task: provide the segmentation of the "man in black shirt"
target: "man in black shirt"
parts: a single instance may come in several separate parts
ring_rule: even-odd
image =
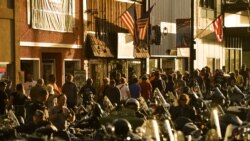
[[[120,90],[116,87],[116,83],[114,79],[113,79],[111,80],[110,81],[110,85],[106,90],[104,94],[106,96],[107,96],[113,105],[119,105],[121,104],[121,100],[120,96],[121,96]]]
[[[152,89],[153,93],[155,89],[158,88],[162,94],[164,94],[166,89],[166,85],[164,80],[162,80],[161,75],[159,71],[156,71],[154,75],[155,77],[151,82],[153,90]]]
[[[48,97],[48,93],[46,89],[44,87],[39,93],[38,97],[37,97],[35,102],[32,101],[27,103],[25,109],[26,107],[26,120],[27,122],[32,120],[32,118],[36,110],[38,109],[44,112],[47,117],[48,117],[48,111],[46,106],[45,103],[46,102]]]
[[[66,95],[67,99],[67,104],[68,108],[69,108],[73,109],[76,105],[77,107],[78,96],[78,92],[76,84],[73,81],[73,77],[74,79],[73,75],[69,74],[66,77],[66,81],[62,87],[62,93],[64,93]]]
[[[94,86],[93,85],[93,79],[92,78],[88,78],[85,85],[82,86],[79,92],[79,94],[81,97],[85,97],[86,92],[91,91],[92,92],[94,97],[96,97],[96,90]]]

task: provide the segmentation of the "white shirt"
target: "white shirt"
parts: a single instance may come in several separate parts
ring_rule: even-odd
[[[120,95],[121,93],[120,97],[121,99],[119,100],[123,101],[127,100],[129,97],[129,91],[130,93],[128,85],[124,84],[120,84],[116,86],[120,91]]]
[[[33,80],[34,81],[29,82],[31,81],[26,81],[24,84],[24,88],[26,93],[29,98],[30,96],[30,92],[31,88],[35,86],[37,82]]]

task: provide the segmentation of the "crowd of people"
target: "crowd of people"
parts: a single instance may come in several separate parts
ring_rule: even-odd
[[[196,120],[197,116],[195,104],[192,104],[192,97],[191,92],[195,92],[199,93],[199,96],[205,98],[210,96],[211,92],[214,88],[218,84],[225,88],[226,87],[236,85],[243,91],[249,88],[249,82],[250,72],[246,65],[242,65],[242,68],[233,72],[226,72],[225,67],[221,69],[216,69],[213,74],[208,66],[201,69],[196,69],[191,76],[189,72],[182,73],[178,71],[167,74],[163,71],[157,70],[149,74],[142,74],[139,78],[135,75],[128,80],[128,77],[117,74],[115,78],[104,77],[102,85],[98,88],[94,87],[92,78],[88,78],[85,84],[79,89],[74,82],[74,76],[71,74],[67,74],[62,89],[57,87],[55,75],[50,75],[48,83],[46,85],[43,78],[34,81],[31,74],[27,75],[27,81],[16,85],[14,91],[12,88],[12,84],[10,80],[4,80],[0,82],[0,115],[5,115],[8,110],[13,110],[16,116],[23,119],[23,124],[17,128],[17,131],[28,133],[31,133],[42,126],[55,126],[58,131],[58,136],[67,136],[65,132],[67,128],[68,122],[74,122],[76,119],[76,108],[86,104],[86,100],[93,98],[93,101],[99,104],[102,109],[105,109],[105,98],[108,98],[112,105],[118,107],[126,104],[127,100],[143,98],[147,102],[153,102],[155,95],[154,91],[157,87],[164,97],[168,97],[170,93],[176,98],[175,104],[171,105],[169,110],[171,115],[171,119],[176,120],[180,117],[186,117],[192,120]],[[138,114],[144,118],[142,113]]]

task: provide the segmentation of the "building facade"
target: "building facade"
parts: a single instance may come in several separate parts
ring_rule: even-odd
[[[11,1],[1,0],[0,3],[0,27],[1,31],[0,36],[0,78],[7,79],[15,79],[14,75],[15,76],[16,74],[14,70],[13,72],[13,69],[18,68],[18,62],[15,62],[15,58],[17,58],[18,57],[17,52],[14,47],[18,44],[16,39],[15,36],[16,35],[15,28],[17,25],[15,21],[16,17],[17,17],[16,13],[18,12],[14,9],[16,6],[14,2],[15,1]]]
[[[149,2],[151,6],[156,3],[155,8],[152,12],[151,17],[151,25],[160,25],[162,34],[161,39],[161,44],[159,45],[152,44],[150,48],[150,69],[155,67],[162,68],[167,71],[170,70],[179,70],[183,72],[190,69],[189,66],[191,61],[190,58],[190,50],[189,46],[183,47],[178,47],[178,29],[177,21],[180,20],[191,19],[191,10],[193,10],[194,40],[194,60],[194,69],[198,68],[199,69],[206,66],[210,67],[212,71],[223,68],[221,66],[226,66],[228,72],[237,69],[239,69],[242,64],[246,64],[249,66],[248,58],[249,51],[248,47],[249,41],[249,34],[248,30],[249,22],[249,11],[247,8],[250,2],[243,0],[233,0],[235,1],[227,0],[193,0],[193,7],[191,4],[191,0],[181,1],[183,0],[174,0],[176,1],[169,0],[161,1],[153,0]],[[219,43],[214,32],[213,24],[221,14],[223,17],[223,41]],[[165,31],[167,34],[163,35]]]
[[[64,78],[65,74],[70,73],[74,75],[75,71],[82,71],[84,62],[84,52],[82,47],[83,41],[83,19],[82,21],[83,13],[82,9],[83,5],[82,0],[70,0],[66,1],[50,0],[35,1],[29,0],[14,1],[18,3],[20,7],[18,11],[19,21],[18,19],[19,37],[18,35],[20,50],[19,54],[20,60],[20,74],[22,78],[20,81],[25,81],[27,73],[32,73],[35,79],[44,78],[46,83],[50,74],[54,74],[56,77],[57,83],[60,88],[64,82]]]
[[[129,33],[127,28],[124,23],[121,19],[121,15],[131,6],[135,4],[136,15],[139,19],[144,11],[145,13],[145,7],[146,1],[144,2],[139,0],[138,3],[128,1],[110,0],[83,0],[85,6],[83,7],[84,13],[84,27],[85,31],[84,38],[84,45],[86,57],[85,60],[85,68],[88,77],[93,78],[95,87],[99,87],[100,86],[104,77],[109,77],[114,80],[120,74],[128,79],[132,76],[135,75],[139,77],[142,73],[145,73],[146,68],[145,64],[146,60],[149,56],[149,52],[146,46],[146,49],[139,47],[134,47],[133,40],[133,36]]]
[[[71,73],[76,75],[82,79],[93,78],[96,86],[100,86],[102,82],[102,78],[107,77],[115,78],[118,72],[129,78],[134,75],[139,76],[144,73],[150,73],[151,70],[162,68],[165,72],[179,70],[183,72],[191,69],[189,64],[193,61],[194,69],[209,66],[212,71],[226,66],[229,72],[239,68],[243,64],[250,66],[248,61],[249,51],[248,47],[249,43],[249,11],[247,8],[250,2],[243,0],[194,0],[193,7],[190,0],[166,0],[162,1],[154,0],[138,0],[135,4],[136,12],[136,16],[140,17],[153,6],[150,16],[150,21],[147,39],[147,46],[134,46],[133,39],[124,23],[122,21],[120,16],[132,5],[131,1],[111,0],[70,0],[63,2],[56,0],[41,0],[45,3],[30,0],[10,1],[6,1],[2,0],[0,4],[0,26],[2,30],[0,34],[0,77],[6,77],[17,82],[24,82],[28,73],[33,73],[34,79],[43,78],[46,80],[49,74],[55,74],[60,87],[64,82],[64,74]],[[194,38],[194,47],[194,60],[190,59],[190,46],[178,47],[178,21],[190,19],[192,10],[193,10]],[[224,37],[222,42],[218,42],[214,34],[213,23],[220,15],[223,15],[223,29]],[[160,27],[160,37],[156,32],[156,27]]]

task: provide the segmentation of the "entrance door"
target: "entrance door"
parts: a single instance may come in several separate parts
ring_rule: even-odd
[[[42,66],[43,64],[42,70],[43,76],[45,83],[47,83],[49,75],[51,74],[55,74],[56,70],[54,69],[56,69],[55,64],[55,60],[53,59],[46,59],[48,60],[43,60]]]
[[[94,87],[98,89],[101,86],[103,78],[105,71],[104,67],[105,69],[104,62],[102,61],[96,60],[93,60],[89,61],[89,66],[88,70],[89,68],[88,73],[89,73],[88,76],[89,77],[93,79],[93,83]]]

